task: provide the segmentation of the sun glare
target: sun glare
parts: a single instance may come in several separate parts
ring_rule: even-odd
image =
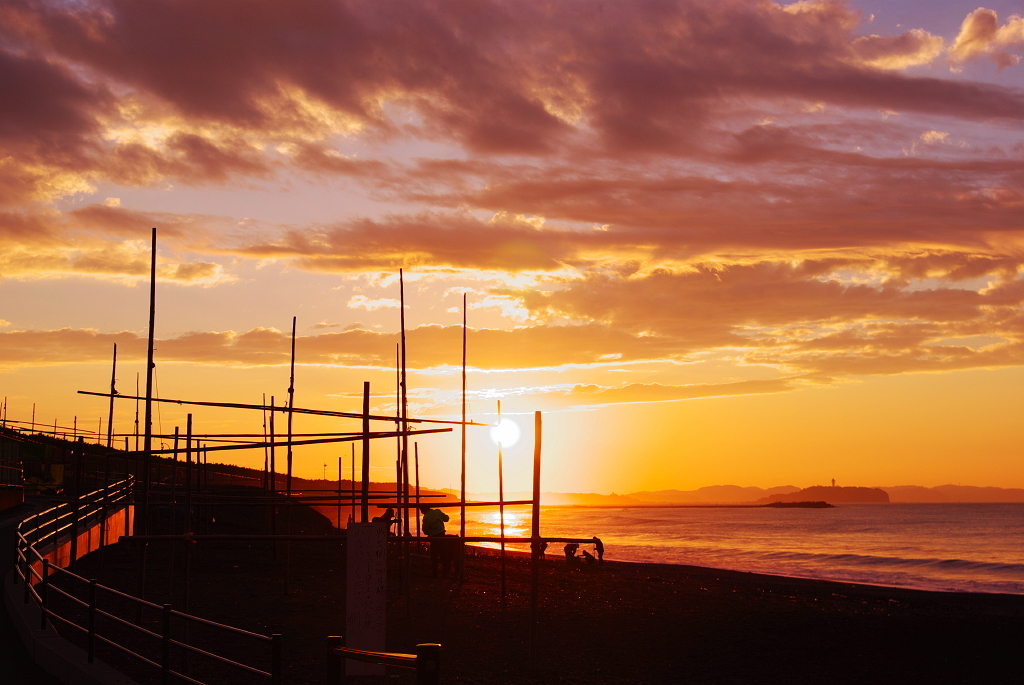
[[[498,425],[490,429],[490,436],[493,442],[505,448],[513,447],[519,440],[521,433],[519,426],[513,421],[507,418],[502,418]]]

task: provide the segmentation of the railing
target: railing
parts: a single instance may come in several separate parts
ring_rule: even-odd
[[[341,679],[344,659],[349,659],[381,665],[416,670],[416,685],[439,685],[440,676],[441,644],[427,643],[416,645],[416,654],[380,652],[343,647],[343,637],[331,635],[328,639],[328,646],[331,654],[335,659],[336,671],[330,680]]]
[[[266,678],[274,685],[282,685],[281,634],[264,635],[236,628],[173,610],[169,604],[159,605],[99,584],[51,562],[50,556],[63,557],[64,546],[70,544],[69,565],[77,559],[79,531],[100,524],[100,542],[104,545],[107,535],[105,528],[108,510],[130,506],[134,478],[129,478],[25,519],[18,525],[15,581],[24,585],[23,603],[35,602],[39,609],[39,628],[46,631],[48,622],[56,622],[85,636],[88,663],[95,663],[97,642],[108,645],[140,663],[159,670],[162,685],[167,685],[172,677],[198,685],[206,685],[189,674],[189,655],[197,655],[254,676]],[[190,644],[187,637],[189,624],[199,624],[268,645],[270,653],[270,669],[262,670]],[[140,643],[159,641],[159,658],[151,659],[126,646],[125,642]],[[161,617],[159,633],[140,626],[143,609],[159,610]],[[138,616],[135,621],[117,615],[110,605],[112,601],[118,601],[132,608],[127,614]],[[61,614],[56,611],[52,600],[57,596],[63,597],[70,611]],[[177,619],[185,641],[175,639],[171,619]],[[177,649],[182,670],[175,670],[171,648]],[[100,608],[100,596],[107,596],[106,608]],[[126,511],[124,535],[130,534]],[[84,599],[77,594],[85,588]],[[120,637],[113,633],[122,630]]]

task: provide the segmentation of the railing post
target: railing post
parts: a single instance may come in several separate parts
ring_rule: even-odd
[[[327,637],[329,654],[328,667],[328,676],[327,681],[329,685],[340,685],[344,676],[345,659],[338,654],[334,652],[335,648],[344,646],[344,638],[341,636],[331,636]]]
[[[282,673],[282,634],[272,634],[271,677],[271,681],[272,685],[282,685],[283,680]]]
[[[416,663],[417,685],[439,685],[440,671],[441,645],[434,643],[417,644],[415,649],[416,655]]]
[[[72,568],[77,560],[78,544],[79,519],[80,509],[80,500],[77,496],[70,505],[72,509],[71,535],[70,546],[70,557],[68,563],[68,569]]]
[[[19,560],[22,566],[23,579],[24,583],[24,591],[23,604],[30,604],[31,594],[30,590],[31,588],[31,567],[28,561],[27,548],[25,554]],[[14,573],[16,579],[17,577],[18,573]]]
[[[164,604],[162,615],[162,638],[161,661],[161,681],[162,685],[168,685],[170,678],[170,672],[171,608],[171,604]]]
[[[89,604],[88,627],[88,663],[95,663],[95,645],[96,623],[96,588],[97,582],[94,578],[89,581],[89,593],[88,600]]]
[[[48,559],[43,559],[42,566],[42,577],[40,585],[40,631],[46,631],[47,615],[48,591],[47,591],[49,580],[48,581],[50,563]]]

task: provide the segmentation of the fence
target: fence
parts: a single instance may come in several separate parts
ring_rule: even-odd
[[[332,674],[332,680],[342,678],[345,658],[376,664],[416,670],[416,685],[438,685],[440,676],[441,644],[428,643],[416,645],[416,654],[378,652],[343,647],[343,638],[339,636],[332,636],[327,639],[330,652],[336,661],[336,672]]]
[[[133,478],[129,478],[27,518],[17,527],[17,551],[15,581],[24,585],[23,604],[35,603],[39,610],[39,628],[45,630],[49,621],[70,628],[85,638],[88,663],[95,663],[97,643],[108,645],[137,662],[159,670],[161,684],[166,685],[174,678],[198,685],[206,684],[190,675],[190,655],[195,655],[257,677],[268,678],[273,685],[282,685],[281,634],[264,635],[232,627],[173,610],[169,604],[160,605],[137,598],[76,574],[67,568],[83,554],[109,543],[109,538],[130,533]],[[199,625],[261,644],[269,651],[269,669],[265,670],[241,663],[189,643],[188,630],[190,625]],[[145,609],[160,611],[159,632],[140,625]],[[111,529],[109,523],[111,510],[124,512],[124,530]],[[149,658],[125,645],[141,645],[148,641],[154,658]],[[131,608],[122,614],[135,615],[135,620],[117,615],[113,607],[114,603]],[[63,599],[63,613],[57,613],[54,600]]]

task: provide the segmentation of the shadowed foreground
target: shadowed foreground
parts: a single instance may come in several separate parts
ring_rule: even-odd
[[[570,568],[550,555],[542,565],[538,660],[533,668],[528,660],[529,558],[509,556],[509,606],[500,609],[498,559],[488,554],[468,558],[466,579],[430,577],[423,563],[413,573],[411,619],[404,599],[398,596],[397,571],[390,570],[389,651],[410,651],[419,642],[443,643],[443,682],[454,683],[904,683],[1017,683],[1024,661],[1019,647],[1024,628],[1024,596],[936,593],[783,578],[692,567],[607,562],[601,567]],[[344,564],[340,544],[291,543],[290,595],[283,596],[283,546],[275,562],[268,544],[202,544],[193,556],[192,610],[199,615],[255,631],[285,634],[286,684],[327,683],[326,636],[344,633]],[[95,559],[83,559],[82,572],[132,592],[136,588],[134,557],[111,549],[102,574]],[[173,599],[166,594],[169,556],[151,545],[147,600],[180,604],[180,588]],[[324,531],[315,515],[295,515],[300,530]],[[131,667],[132,674],[145,682],[156,682],[155,673]],[[413,682],[404,671],[386,682]],[[252,682],[248,677],[220,678],[216,682]]]

